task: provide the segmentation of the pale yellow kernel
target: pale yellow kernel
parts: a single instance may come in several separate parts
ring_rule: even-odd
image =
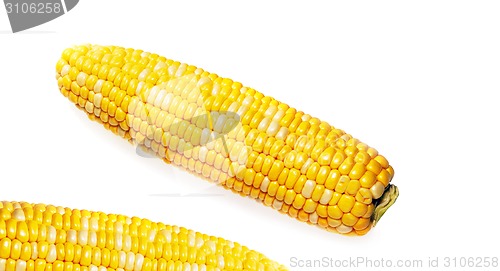
[[[339,225],[336,229],[339,233],[344,234],[350,233],[353,229],[351,226],[347,226],[342,224],[343,225]]]
[[[283,206],[284,202],[276,199],[273,202],[272,207],[277,210],[281,210],[282,206]]]
[[[18,221],[23,221],[27,218],[26,217],[24,213],[23,209],[19,208],[15,209],[12,213],[12,218],[13,218]]]
[[[280,128],[275,136],[277,140],[278,139],[281,140],[285,140],[289,134],[289,129],[286,127],[280,127]]]
[[[333,191],[329,189],[325,189],[321,196],[320,200],[319,201],[321,204],[326,205],[329,203],[333,196]]]
[[[85,110],[89,113],[93,113],[94,111],[94,104],[90,103],[92,102],[87,101],[85,104]]]
[[[301,193],[305,198],[311,198],[312,196],[312,194],[315,188],[316,183],[312,180],[307,180],[304,185],[302,190]]]
[[[85,86],[85,85],[87,78],[87,74],[86,74],[82,72],[81,72],[79,73],[78,74],[76,80],[77,84],[81,87]]]
[[[27,262],[24,260],[17,260],[16,263],[15,267],[15,271],[26,271],[27,266]],[[54,271],[61,271],[63,270],[58,270],[54,269]]]
[[[385,188],[384,185],[380,182],[376,182],[370,189],[370,190],[374,199],[377,199],[381,197],[384,192]]]
[[[260,186],[260,190],[263,192],[267,192],[268,187],[270,183],[270,180],[266,177],[265,176]]]

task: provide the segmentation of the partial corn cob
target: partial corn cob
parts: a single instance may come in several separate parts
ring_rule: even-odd
[[[235,192],[253,198],[290,216],[325,229],[345,234],[364,235],[398,197],[398,188],[389,184],[395,172],[386,159],[374,149],[327,123],[293,108],[242,84],[190,65],[184,64],[144,51],[112,46],[83,45],[66,49],[56,66],[58,84],[62,94],[88,114],[90,118],[101,123],[108,129],[162,158],[166,163],[171,163],[198,174]]]
[[[189,270],[202,271],[237,270],[288,270],[284,267],[270,260],[263,255],[237,243],[200,233],[180,227],[167,225],[140,218],[59,207],[49,205],[2,201],[0,205],[0,271],[7,271],[168,271],[185,271]]]

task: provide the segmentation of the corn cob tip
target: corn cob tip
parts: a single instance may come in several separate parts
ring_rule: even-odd
[[[399,195],[399,190],[396,185],[390,184],[389,184],[385,190],[382,196],[379,200],[379,201],[375,203],[375,209],[372,217],[373,223],[373,227],[375,227],[377,223],[385,213],[388,209],[390,207],[395,203]]]

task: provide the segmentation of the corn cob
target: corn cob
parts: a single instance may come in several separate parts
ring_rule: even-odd
[[[248,196],[301,221],[343,234],[362,235],[369,231],[397,198],[399,189],[390,183],[395,172],[387,160],[374,149],[329,124],[230,79],[144,51],[112,46],[84,45],[66,49],[56,66],[58,85],[62,94],[106,128],[161,158],[244,196]]]
[[[0,205],[0,270],[5,271],[165,271],[181,271],[194,270],[198,271],[241,270],[288,270],[284,267],[270,260],[263,255],[237,243],[200,233],[180,227],[167,225],[140,218],[59,207],[49,205],[2,201]]]

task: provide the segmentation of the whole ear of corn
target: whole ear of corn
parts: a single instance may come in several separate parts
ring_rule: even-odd
[[[58,207],[50,205],[2,201],[0,205],[0,270],[5,271],[183,271],[254,270],[288,270],[284,267],[270,260],[263,255],[237,243],[200,233],[180,227],[168,225],[134,217]]]
[[[112,46],[83,45],[66,49],[56,66],[58,84],[62,94],[88,114],[90,118],[101,123],[108,129],[161,158],[166,162],[175,164],[242,195],[256,199],[264,204],[290,216],[325,229],[345,234],[364,235],[395,201],[398,195],[398,189],[389,183],[395,172],[386,159],[374,149],[327,123],[293,108],[242,84],[190,65],[184,64],[144,51]]]

